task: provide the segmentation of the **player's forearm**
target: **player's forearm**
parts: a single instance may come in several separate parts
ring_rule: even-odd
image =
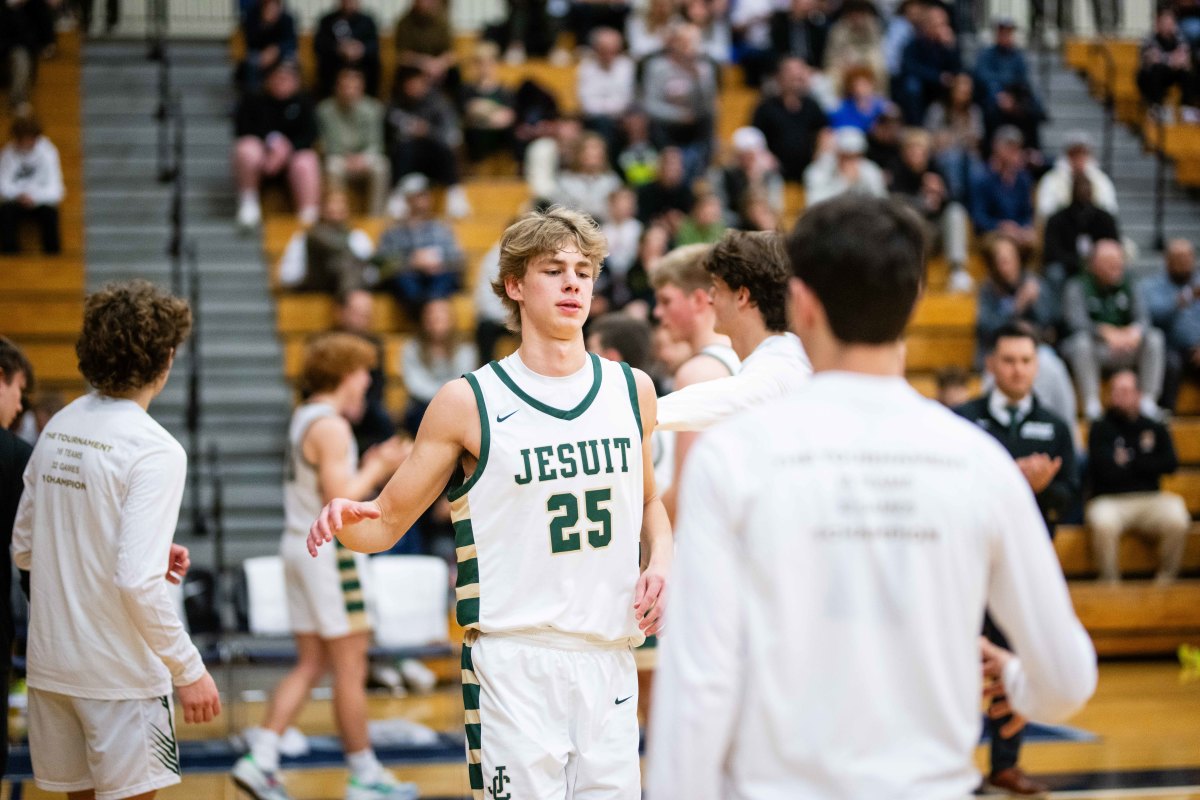
[[[399,528],[382,516],[378,519],[370,519],[364,520],[335,532],[339,542],[347,548],[356,552],[370,554],[382,552],[391,548],[404,534],[409,526]]]
[[[1097,679],[1096,655],[1092,643],[1085,630],[1077,621],[1073,621],[1072,630],[1057,639],[1055,647],[1051,651],[1033,654],[1025,659],[1015,658],[1007,665],[1003,675],[1007,695],[1014,709],[1029,719],[1051,723],[1065,720],[1081,708],[1095,690]]]
[[[642,543],[642,569],[654,567],[664,571],[669,569],[674,554],[674,540],[667,514],[662,502],[657,498],[653,498],[650,502],[646,503],[643,510]]]
[[[191,640],[174,610],[164,577],[157,575],[137,585],[128,586],[119,585],[122,601],[127,613],[144,640],[169,670],[174,686],[190,685],[204,676],[205,668],[199,652]]]

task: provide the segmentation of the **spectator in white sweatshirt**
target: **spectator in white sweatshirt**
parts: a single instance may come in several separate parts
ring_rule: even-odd
[[[61,250],[58,207],[64,195],[63,179],[58,151],[52,142],[44,136],[38,121],[27,117],[18,117],[12,123],[10,143],[0,150],[0,254],[14,254],[20,252],[19,225],[24,217],[32,217],[40,227],[42,251],[48,254],[58,254]]]
[[[611,149],[615,145],[619,120],[632,106],[635,94],[636,68],[633,60],[623,52],[623,39],[620,32],[611,28],[596,28],[590,36],[590,53],[581,60],[577,69],[577,97],[586,127],[602,134]]]

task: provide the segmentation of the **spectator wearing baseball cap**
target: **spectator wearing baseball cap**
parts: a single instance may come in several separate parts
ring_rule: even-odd
[[[887,195],[886,183],[882,169],[866,158],[867,140],[862,131],[854,127],[843,127],[835,130],[814,162],[804,172],[804,182],[808,206],[847,193],[858,193],[881,198]]]
[[[774,214],[782,214],[784,204],[784,181],[777,160],[768,149],[765,134],[755,127],[745,126],[734,131],[731,139],[732,155],[727,163],[710,171],[709,184],[721,199],[723,207],[728,210],[731,223],[743,227],[747,222],[745,215],[747,203],[753,198],[765,198]]]

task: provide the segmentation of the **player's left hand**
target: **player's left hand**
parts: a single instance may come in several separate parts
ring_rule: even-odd
[[[665,610],[666,572],[651,564],[640,576],[635,591],[634,611],[640,628],[645,635],[654,635],[662,631],[663,615]]]
[[[190,566],[190,558],[188,549],[182,545],[172,544],[170,550],[168,568],[165,579],[172,584],[179,585],[187,573]]]

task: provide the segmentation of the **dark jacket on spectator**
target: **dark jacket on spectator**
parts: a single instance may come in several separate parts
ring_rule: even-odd
[[[379,39],[375,20],[368,14],[359,12],[346,16],[336,9],[321,19],[314,37],[313,45],[318,64],[318,86],[321,95],[329,94],[332,90],[338,70],[346,66],[358,68],[364,73],[366,94],[376,95],[378,91],[380,66]],[[358,61],[350,62],[344,59],[338,49],[339,41],[347,38],[353,39],[362,43],[364,47],[363,55]]]
[[[802,181],[804,170],[811,163],[820,131],[828,125],[828,118],[817,102],[811,96],[804,96],[796,110],[789,109],[780,97],[767,98],[760,103],[754,112],[752,125],[763,132],[770,150],[780,162],[780,168],[786,180]]]
[[[288,11],[283,11],[272,25],[264,25],[258,13],[250,13],[243,21],[242,30],[247,52],[252,53],[261,51],[271,46],[279,47],[281,60],[290,60],[294,58],[297,47],[297,36],[294,19]]]
[[[822,14],[815,14],[803,20],[794,20],[787,10],[774,12],[770,20],[770,32],[772,47],[778,57],[789,55],[799,57],[811,66],[818,69],[823,66],[829,28],[828,20]]]
[[[917,36],[903,50],[901,75],[919,79],[922,85],[928,90],[941,86],[941,76],[945,73],[956,74],[962,71],[962,62],[961,55],[957,47],[950,47],[922,36]]]
[[[272,133],[277,132],[285,136],[296,150],[311,149],[318,137],[315,109],[311,99],[303,93],[281,101],[265,93],[247,96],[239,103],[235,116],[235,136],[254,136],[264,140]]]
[[[1043,260],[1044,265],[1059,264],[1064,268],[1067,278],[1082,272],[1085,255],[1079,252],[1080,237],[1087,237],[1092,244],[1102,239],[1120,239],[1117,221],[1113,216],[1103,209],[1091,204],[1073,204],[1051,215],[1046,224],[1044,233]]]
[[[1002,176],[994,171],[990,171],[972,187],[971,218],[978,232],[992,232],[1004,221],[1010,221],[1026,227],[1032,223],[1034,212],[1032,201],[1033,181],[1027,170],[1021,170],[1011,184],[1005,181]]]
[[[1042,406],[1035,395],[1029,413],[1020,419],[1016,426],[1006,426],[993,416],[989,407],[989,395],[985,395],[954,409],[957,414],[973,422],[996,439],[1016,459],[1039,453],[1062,459],[1061,466],[1051,483],[1035,497],[1047,526],[1053,536],[1055,524],[1078,498],[1080,488],[1077,476],[1076,459],[1073,438],[1066,422]]]
[[[686,214],[690,212],[694,201],[694,194],[686,182],[673,187],[668,187],[657,181],[641,186],[637,191],[638,219],[645,225],[669,211],[678,210]]]
[[[1132,420],[1119,411],[1111,409],[1090,427],[1088,448],[1089,458],[1088,467],[1092,496],[1140,492],[1159,492],[1161,476],[1174,473],[1179,465],[1170,434],[1165,425],[1142,416]],[[1123,449],[1128,460],[1123,466],[1118,464],[1115,455],[1118,449]]]
[[[985,103],[994,106],[996,96],[1001,92],[1010,90],[1013,86],[1021,86],[1033,93],[1027,63],[1023,52],[1016,48],[1004,48],[994,45],[985,49],[978,55],[975,68],[975,80]]]

